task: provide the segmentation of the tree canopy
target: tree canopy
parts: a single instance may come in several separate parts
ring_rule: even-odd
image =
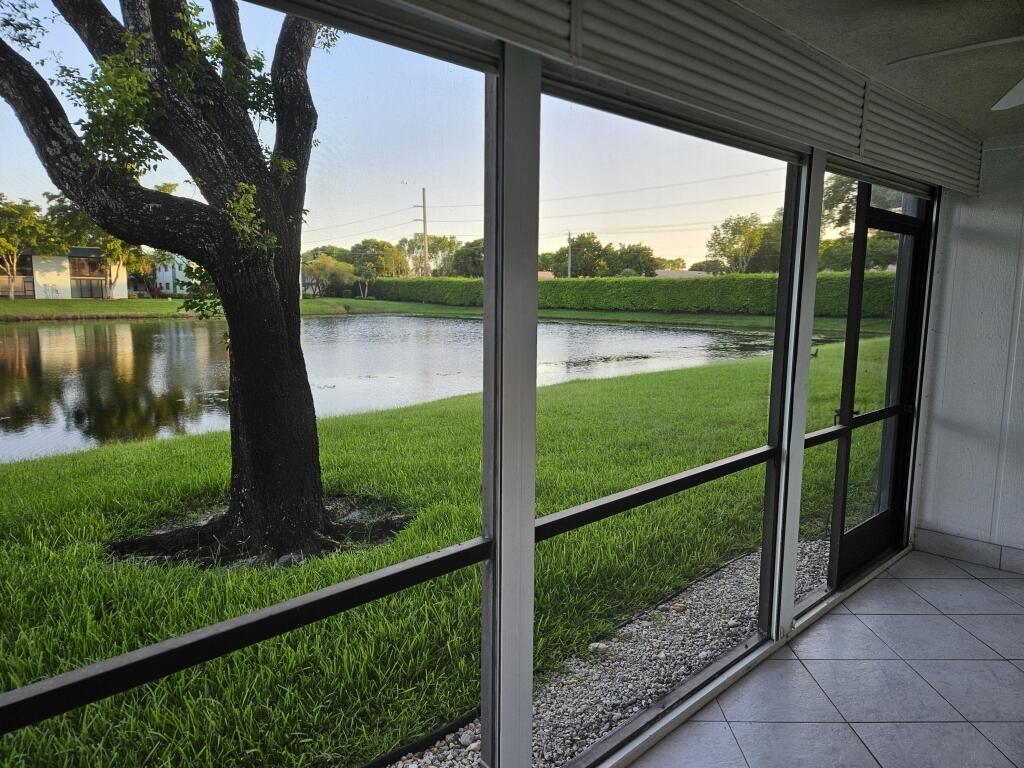
[[[706,250],[709,259],[717,259],[726,263],[733,272],[747,272],[752,262],[761,249],[765,233],[762,221],[757,213],[746,215],[737,215],[728,217],[720,225],[715,225],[707,241]]]
[[[341,296],[343,291],[351,287],[355,281],[355,268],[351,263],[340,261],[325,253],[322,253],[314,259],[305,263],[303,270],[312,287],[313,294],[317,296]]]
[[[462,243],[455,237],[450,235],[428,235],[427,240],[429,255],[429,260],[424,251],[422,234],[413,234],[398,241],[396,247],[405,257],[411,268],[412,273],[419,276],[428,276],[432,275],[447,276],[452,274],[452,258]]]
[[[370,238],[362,240],[349,248],[347,260],[356,267],[368,264],[372,265],[377,276],[400,277],[409,275],[409,265],[405,253],[394,244],[384,240]]]
[[[472,277],[484,277],[484,253],[485,247],[484,240],[480,238],[463,244],[456,250],[452,257],[451,274],[455,276]]]
[[[655,276],[658,262],[651,247],[641,243],[629,244],[602,243],[593,232],[577,234],[571,238],[571,272],[573,277],[597,277],[616,276],[628,269],[633,275]],[[552,271],[557,277],[567,277],[569,269],[569,243],[556,251],[539,254],[538,269]]]

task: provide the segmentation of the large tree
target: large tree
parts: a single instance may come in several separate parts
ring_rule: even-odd
[[[412,264],[414,273],[418,276],[447,276],[452,274],[452,258],[462,243],[456,237],[448,235],[427,235],[428,253],[424,253],[424,240],[422,234],[415,234],[398,240],[396,248],[404,254],[408,263]]]
[[[56,79],[84,116],[73,125],[56,93],[30,59],[43,27],[30,0],[3,0],[0,13],[0,96],[11,106],[55,186],[106,231],[126,242],[180,254],[208,271],[222,301],[230,333],[231,476],[229,512],[199,532],[200,539],[234,541],[250,552],[308,551],[330,525],[325,512],[313,402],[300,342],[299,293],[300,243],[308,168],[318,119],[306,73],[313,46],[333,39],[315,23],[289,14],[282,23],[268,71],[262,55],[248,50],[235,0],[211,0],[213,22],[205,22],[195,6],[185,0],[122,0],[119,19],[99,0],[52,0],[57,12],[78,35],[96,63],[87,73],[61,66]],[[168,154],[181,163],[203,198],[190,199],[143,186],[139,178]],[[256,122],[274,124],[273,146],[263,145]]]
[[[456,250],[452,257],[451,274],[456,276],[473,277],[484,277],[484,240],[480,238],[463,244]]]
[[[652,248],[644,243],[624,244],[620,243],[617,247],[606,246],[604,255],[605,267],[605,274],[612,276],[620,275],[627,270],[635,275],[652,277],[656,275],[658,264]]]
[[[714,226],[706,244],[707,256],[709,260],[719,259],[729,265],[732,272],[747,272],[751,264],[761,248],[765,232],[760,216],[755,213],[747,215],[737,215],[728,217],[720,224]]]
[[[372,266],[374,273],[378,275],[390,277],[401,277],[409,274],[409,265],[404,251],[387,241],[370,238],[361,241],[351,246],[346,260],[356,267]]]

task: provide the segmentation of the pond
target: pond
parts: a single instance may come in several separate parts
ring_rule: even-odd
[[[0,324],[0,462],[78,450],[107,442],[155,438],[227,428],[227,357],[223,322],[164,320]],[[481,321],[377,315],[304,318],[301,336],[318,416],[327,416],[403,406],[482,390],[482,326]],[[543,322],[538,331],[538,385],[672,369],[770,353],[771,334],[638,325]]]

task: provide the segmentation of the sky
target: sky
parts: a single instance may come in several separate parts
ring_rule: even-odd
[[[420,188],[427,187],[428,231],[469,240],[482,236],[484,181],[484,74],[345,33],[331,51],[314,50],[310,65],[310,84],[319,115],[317,139],[309,171],[303,249],[326,244],[349,246],[367,237],[394,241],[421,231]],[[684,258],[689,263],[705,257],[705,244],[713,225],[730,215],[756,213],[767,219],[782,205],[786,163],[545,96],[541,116],[540,252],[564,246],[568,233],[593,232],[603,241],[649,244],[660,258]],[[55,190],[8,105],[0,100],[0,190],[9,198],[27,198],[43,203],[43,192]],[[282,15],[244,2],[241,17],[250,50],[261,49],[270,60]],[[92,59],[64,21],[52,21],[42,51],[59,53],[62,61],[87,71]],[[170,159],[142,180],[147,186],[167,181],[180,183],[176,194],[199,197],[180,165]],[[271,144],[273,126],[262,126],[261,135]]]

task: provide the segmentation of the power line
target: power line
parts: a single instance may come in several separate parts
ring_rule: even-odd
[[[314,228],[306,228],[307,232],[319,231],[352,225],[382,218],[413,209],[418,206],[407,206],[396,210],[381,214],[351,221]]]
[[[651,210],[660,210],[704,204],[759,197],[774,196],[782,194],[782,190],[738,195],[715,198],[708,198],[678,203],[620,209],[611,209],[599,211],[589,211],[539,216],[540,221],[552,219],[588,216],[597,216],[609,214],[639,212]],[[484,219],[459,219],[455,220],[433,220],[437,222],[454,223],[480,222]]]
[[[781,190],[696,200],[669,204],[621,209],[612,209],[541,216],[540,220],[568,218],[671,209],[696,205],[768,196],[781,194]],[[345,233],[330,237],[305,242],[309,244],[323,243],[339,238],[349,238],[391,229],[420,221],[418,218],[354,233]],[[324,227],[307,229],[306,232],[319,231],[382,218],[419,207],[414,205],[366,218]],[[655,232],[690,231],[685,229],[669,229],[675,225],[668,224],[619,230],[604,230],[616,233],[637,232]],[[484,219],[466,219],[440,220],[434,219],[435,223],[480,223]],[[714,224],[718,221],[692,222],[690,224]]]
[[[572,213],[539,216],[539,220],[543,221],[548,219],[603,215],[608,214],[636,212],[651,210],[659,210],[696,205],[781,194],[781,190],[716,198],[707,198],[679,203],[621,209],[614,209],[599,211],[576,212]],[[457,223],[482,222],[483,218],[477,219],[433,220],[440,223]],[[708,223],[720,223],[716,220]]]
[[[760,174],[785,170],[785,167],[780,167],[755,171],[712,177],[668,184],[632,188],[614,191],[547,198],[541,202],[550,202],[597,197],[674,188],[715,181],[745,177]]]
[[[411,219],[406,221],[401,222],[355,233],[349,233],[332,237],[309,241],[305,241],[307,245],[330,242],[338,238],[342,238],[359,237],[359,236],[396,228],[402,226],[406,226],[411,223],[417,223],[417,219]]]
[[[539,202],[550,202],[608,196],[646,191],[658,190],[682,187],[697,184],[745,177],[767,173],[784,171],[786,167],[778,167],[746,172],[702,178],[667,184],[639,187],[576,195],[544,198]],[[482,207],[484,203],[474,203],[472,204],[457,204],[433,205],[434,208],[457,208]]]
[[[663,232],[667,233],[689,231],[704,229],[708,225],[721,224],[721,219],[673,223],[669,224],[627,227],[619,229],[603,228],[595,228],[593,233],[611,233],[615,234],[626,233],[656,233]],[[541,234],[538,237],[552,237],[559,236],[563,230],[552,230]]]
[[[651,210],[658,210],[727,201],[772,195],[777,196],[782,194],[782,190],[775,191],[698,200],[671,204],[620,209],[616,209],[541,216],[541,220],[587,216],[594,216],[618,213],[627,213]]]

